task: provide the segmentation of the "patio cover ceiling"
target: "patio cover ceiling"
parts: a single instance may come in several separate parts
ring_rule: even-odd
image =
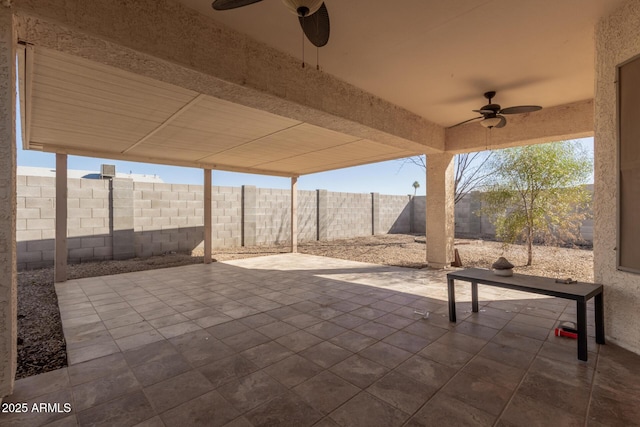
[[[28,128],[25,132],[25,146],[31,149],[80,155],[285,176],[293,176],[404,157],[419,153],[352,136],[213,97],[74,56],[43,48],[29,49],[30,85],[30,97]]]
[[[16,0],[20,37],[29,44],[21,67],[24,147],[30,149],[107,158],[285,176],[294,176],[422,154],[470,151],[587,136],[593,132],[593,35],[596,22],[623,0],[540,0],[533,2],[459,0],[439,3],[411,0],[405,2],[333,1],[328,4],[332,20],[331,42],[320,50],[320,72],[311,67],[300,69],[300,30],[296,21],[278,1],[266,1],[238,10],[215,14],[207,0],[97,2],[89,9],[79,0],[44,2]],[[500,105],[538,104],[546,107],[539,113],[511,116],[507,128],[495,130],[490,142],[485,129],[475,122],[449,130],[445,128],[475,115],[470,111],[484,105],[483,91],[497,90]],[[173,75],[155,73],[154,68],[173,67]]]

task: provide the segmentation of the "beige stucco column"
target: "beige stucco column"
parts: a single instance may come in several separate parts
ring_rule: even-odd
[[[17,348],[17,298],[16,275],[16,131],[16,87],[15,60],[16,56],[15,31],[11,9],[0,3],[0,403],[5,396],[12,394],[16,369]]]
[[[68,192],[67,185],[67,154],[56,153],[56,193],[55,226],[55,254],[54,252],[55,265],[54,272],[55,282],[63,282],[67,280],[67,260],[68,256],[67,243],[67,196]]]
[[[292,177],[291,180],[291,253],[297,253],[298,224],[297,223],[297,183],[298,177]]]
[[[454,232],[454,167],[453,154],[444,154],[427,155],[426,181],[427,185],[426,192],[426,247],[427,251],[426,260],[430,268],[448,268],[453,258]]]
[[[204,263],[207,264],[211,263],[212,253],[212,213],[211,209],[212,197],[212,178],[211,169],[204,169],[204,242]]]
[[[594,156],[595,160],[594,183],[594,271],[595,281],[604,285],[605,331],[607,340],[636,353],[640,354],[640,315],[637,310],[640,305],[640,275],[623,271],[617,269],[617,227],[618,221],[617,206],[619,202],[617,193],[618,179],[618,132],[617,117],[618,101],[616,80],[618,66],[640,54],[640,33],[638,25],[640,21],[640,3],[636,0],[628,0],[606,17],[599,22],[596,28],[596,54],[595,119]]]

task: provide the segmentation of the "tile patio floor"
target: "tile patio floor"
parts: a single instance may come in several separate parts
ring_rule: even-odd
[[[69,281],[56,286],[68,349],[70,367],[17,381],[14,394],[4,402],[71,403],[72,413],[0,414],[0,425],[231,426],[329,426],[554,425],[630,425],[640,423],[640,357],[612,345],[599,346],[590,338],[588,363],[576,359],[576,341],[553,336],[553,329],[560,320],[575,320],[575,306],[568,301],[488,287],[480,286],[481,313],[470,314],[470,285],[457,285],[458,324],[450,324],[447,316],[445,272],[405,269],[297,254],[281,255]],[[414,311],[430,311],[426,320]],[[588,313],[592,336],[593,312]]]

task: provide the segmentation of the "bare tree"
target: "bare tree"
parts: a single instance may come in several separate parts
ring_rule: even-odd
[[[491,172],[486,166],[493,153],[492,151],[481,151],[483,152],[465,153],[459,154],[455,156],[455,173],[454,180],[455,196],[454,201],[456,204],[469,193],[482,186],[483,182],[487,179]],[[414,156],[402,160],[402,166],[409,163],[419,167],[426,171],[427,164],[425,156]]]

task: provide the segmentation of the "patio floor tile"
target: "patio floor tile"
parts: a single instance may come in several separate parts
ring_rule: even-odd
[[[117,345],[121,351],[126,351],[132,349],[137,348],[144,345],[162,340],[163,336],[155,330],[148,331],[118,339],[116,341]]]
[[[239,411],[243,413],[252,409],[270,400],[278,395],[286,392],[287,388],[261,370],[244,377],[231,381],[217,389],[221,395],[228,401]]]
[[[77,418],[80,425],[134,425],[154,416],[155,412],[153,408],[141,390],[140,390],[118,398],[90,408],[77,414]]]
[[[458,373],[451,381],[444,386],[442,392],[448,395],[484,411],[497,416],[501,413],[504,407],[512,395],[512,391],[502,387],[468,374],[462,373]]]
[[[240,414],[216,391],[210,391],[210,392],[182,404],[161,414],[162,420],[167,427],[197,426],[208,427],[214,427],[223,426],[237,417]]]
[[[239,353],[244,357],[251,361],[258,366],[262,368],[270,365],[291,355],[292,353],[290,350],[274,341],[265,343]]]
[[[227,322],[206,328],[207,332],[208,332],[216,338],[221,339],[252,329],[238,320],[233,320],[228,322]]]
[[[292,355],[268,367],[264,371],[287,387],[291,388],[316,375],[324,369],[321,367],[298,355]]]
[[[548,405],[556,407],[579,417],[583,417],[585,415],[589,401],[590,393],[590,389],[580,386],[573,386],[538,373],[528,373],[517,391],[518,394],[532,398]]]
[[[496,416],[490,414],[467,404],[448,395],[439,393],[424,406],[407,422],[406,426],[417,427],[444,426],[446,425],[457,426],[491,426],[495,423]],[[565,425],[552,423],[541,425]],[[523,425],[529,425],[526,421]]]
[[[384,401],[408,414],[412,414],[416,411],[435,393],[437,389],[433,387],[426,387],[424,383],[419,382],[414,379],[399,373],[396,371],[392,371],[368,387],[366,391]]]
[[[324,371],[294,388],[294,392],[300,396],[310,405],[318,411],[324,414],[328,414],[336,408],[360,392],[360,388],[353,385],[328,371]]]
[[[357,352],[377,342],[378,340],[374,338],[360,334],[356,332],[352,331],[348,331],[330,339],[330,342],[348,350],[353,352]]]
[[[492,288],[482,289],[479,313],[471,313],[469,286],[459,286],[458,323],[448,322],[446,272],[398,268],[297,254],[280,255],[76,280],[56,284],[70,367],[17,381],[14,394],[4,401],[73,403],[72,413],[0,415],[0,425],[127,425],[150,427],[169,425],[222,425],[233,427],[274,424],[325,427],[356,425],[380,426],[483,425],[633,425],[640,416],[640,357],[613,345],[595,345],[593,323],[588,327],[589,362],[576,360],[576,341],[553,336],[558,319],[575,321],[575,305],[557,299]],[[413,312],[417,309],[430,312],[427,318]]]
[[[394,427],[402,425],[409,415],[394,407],[380,400],[366,392],[362,392],[356,396],[345,404],[331,413],[330,417],[340,425],[346,426]]]
[[[193,321],[187,321],[185,322],[179,323],[157,329],[157,330],[164,338],[168,339],[185,334],[191,332],[197,331],[203,329]]]
[[[222,343],[223,342],[237,352],[249,349],[256,346],[270,341],[270,338],[254,330],[248,330],[232,336],[222,339]]]
[[[516,368],[511,366],[507,366],[501,362],[486,358],[478,355],[465,366],[461,371],[489,381],[506,388],[513,390],[517,387],[524,375],[525,369]]]
[[[368,336],[377,340],[381,340],[397,331],[397,329],[375,322],[371,321],[356,327],[352,330],[360,334]]]
[[[336,324],[326,321],[324,321],[304,329],[306,331],[323,339],[323,340],[327,340],[332,338],[348,330]]]
[[[352,355],[353,353],[326,341],[320,343],[301,352],[300,355],[321,366],[326,369],[343,360]]]
[[[448,382],[454,376],[457,371],[455,369],[439,363],[416,355],[407,360],[397,367],[396,371],[423,383],[428,387],[438,389]]]
[[[113,341],[109,341],[86,347],[76,348],[68,350],[68,361],[69,365],[72,365],[90,360],[116,353],[120,351],[119,346]]]
[[[390,335],[383,339],[383,342],[390,344],[410,352],[415,353],[421,350],[428,345],[431,341],[425,338],[420,337],[409,333],[404,331],[399,331]]]
[[[245,415],[246,419],[254,426],[258,427],[263,426],[276,426],[289,427],[311,426],[323,416],[311,407],[300,397],[292,392],[282,394],[254,409]]]
[[[158,412],[162,412],[201,395],[209,391],[213,390],[213,386],[203,374],[196,370],[192,370],[150,386],[144,389],[145,394],[154,407]]]
[[[389,344],[383,342],[379,342],[359,352],[360,355],[376,362],[388,368],[392,369],[410,357],[411,353]]]
[[[130,370],[103,377],[73,387],[74,407],[77,411],[81,411],[124,394],[130,393],[141,388],[140,384]]]
[[[233,355],[210,363],[197,368],[213,385],[216,388],[232,380],[236,380],[257,371],[259,367],[240,355]]]
[[[300,352],[323,341],[322,339],[316,336],[302,330],[296,330],[298,331],[282,336],[275,341],[295,352]]]
[[[360,388],[364,389],[385,375],[389,370],[389,369],[373,361],[358,355],[354,355],[349,358],[337,364],[330,368],[330,371]]]
[[[299,329],[287,323],[280,321],[274,321],[274,322],[261,326],[256,329],[259,333],[263,334],[272,339],[276,339],[280,337],[296,331]]]
[[[351,329],[366,323],[368,322],[368,320],[350,313],[347,313],[330,319],[331,322],[348,329]]]

